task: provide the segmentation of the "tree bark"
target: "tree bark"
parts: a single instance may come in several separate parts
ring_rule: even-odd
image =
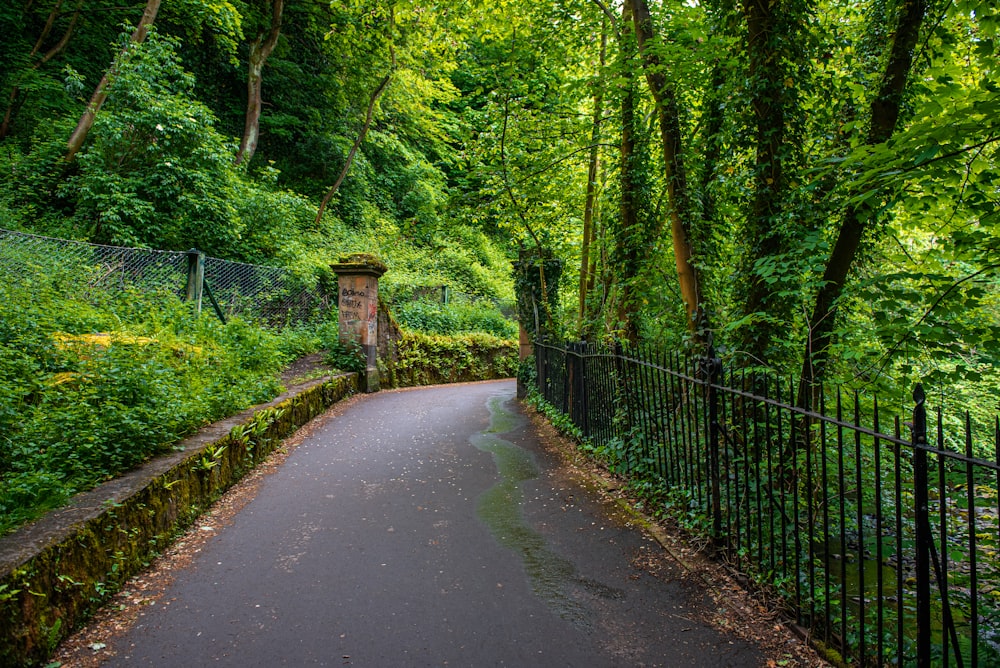
[[[389,84],[394,68],[382,80],[376,89],[372,92],[368,104],[364,123],[350,150],[344,165],[337,179],[331,188],[327,191],[320,204],[314,224],[318,226],[326,207],[346,177],[358,149],[364,140],[372,122],[374,109],[376,103]]]
[[[636,306],[632,297],[632,285],[638,273],[640,261],[640,254],[645,236],[640,227],[636,162],[640,157],[636,155],[635,136],[637,86],[632,71],[636,55],[634,46],[628,36],[623,34],[619,40],[619,70],[624,81],[620,108],[621,126],[620,150],[619,155],[620,207],[612,252],[612,261],[619,275],[615,307],[615,327],[619,329],[624,340],[635,342],[638,337],[638,330],[635,320]],[[627,2],[622,5],[622,22],[627,25],[632,15],[631,5]]]
[[[66,161],[72,161],[76,154],[82,146],[93,124],[97,114],[107,97],[110,77],[114,74],[114,63],[107,73],[103,76],[69,140]],[[130,40],[136,44],[142,44],[147,34],[149,26],[154,22],[162,0],[148,0],[141,19]]]
[[[743,7],[747,30],[747,51],[749,63],[749,85],[752,111],[754,116],[756,153],[753,197],[746,232],[747,249],[740,274],[745,277],[745,294],[742,307],[744,316],[764,312],[771,317],[742,330],[741,347],[755,359],[765,361],[773,360],[772,341],[779,327],[784,327],[789,320],[790,301],[774,296],[774,287],[763,280],[754,269],[757,261],[787,252],[787,232],[780,227],[786,196],[785,159],[788,148],[786,142],[786,117],[787,91],[782,40],[791,37],[782,33],[781,17],[789,11],[787,3],[764,0],[744,0]]]
[[[806,341],[802,373],[802,388],[814,387],[822,383],[827,367],[829,347],[833,340],[833,331],[837,314],[837,301],[842,294],[850,271],[856,259],[863,236],[875,213],[867,203],[848,207],[824,273],[823,284],[816,297]],[[912,68],[914,51],[927,10],[927,0],[904,0],[898,15],[887,62],[881,78],[879,90],[871,105],[867,144],[874,145],[887,141],[894,132],[900,115],[902,98]]]
[[[706,238],[710,236],[711,228],[716,224],[716,199],[713,190],[713,183],[717,176],[722,144],[720,137],[724,121],[723,104],[718,91],[725,85],[725,69],[717,61],[712,70],[711,89],[704,104],[707,108],[703,141],[705,146],[703,164],[699,186],[702,203],[700,214],[700,228],[695,236],[700,245],[706,243]]]
[[[687,328],[701,340],[700,328],[704,325],[698,273],[692,262],[693,253],[684,216],[689,215],[688,192],[683,157],[679,110],[675,92],[666,80],[659,58],[650,47],[656,36],[649,9],[646,0],[628,0],[626,4],[631,8],[632,19],[646,80],[655,101],[660,131],[669,206],[669,217],[675,262],[681,294],[687,317]]]
[[[281,28],[284,0],[273,0],[271,24],[266,38],[261,34],[251,43],[248,59],[247,108],[245,115],[245,126],[239,149],[233,162],[238,165],[251,160],[257,148],[259,137],[259,122],[262,108],[262,70],[277,43]]]
[[[592,283],[590,249],[595,236],[594,229],[594,215],[596,202],[597,182],[599,167],[599,144],[601,136],[601,124],[603,112],[603,88],[598,80],[595,90],[590,153],[588,167],[588,179],[586,191],[581,252],[581,265],[579,283],[579,328],[583,334],[586,320],[586,303],[589,287]],[[607,22],[606,17],[602,24],[602,30],[599,57],[599,78],[603,73],[606,62]]]
[[[31,69],[36,70],[48,62],[65,49],[71,37],[79,18],[83,0],[78,0],[69,25],[58,42],[45,53],[42,58],[32,63]],[[2,122],[0,122],[0,140],[5,139],[9,134],[13,118],[23,102],[23,98],[20,98],[20,86],[16,83],[12,88]],[[34,58],[40,50],[45,40],[48,36],[61,8],[62,0],[59,0],[50,13],[45,26],[34,46],[29,57]]]

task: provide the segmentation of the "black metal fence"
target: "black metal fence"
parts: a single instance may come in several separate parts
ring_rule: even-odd
[[[690,359],[644,351],[626,353],[584,344],[557,345],[535,344],[537,387],[544,399],[569,416],[590,447],[626,476],[653,482],[665,509],[692,528],[707,533],[721,554],[760,586],[781,593],[797,622],[852,665],[1000,666],[1000,506],[1000,422],[993,425],[984,442],[977,442],[967,414],[952,424],[938,409],[928,424],[924,391],[919,385],[913,392],[912,416],[888,418],[876,399],[859,395],[819,397],[815,406],[797,407],[796,384],[767,376],[732,373],[715,358]]]
[[[27,268],[49,269],[63,273],[75,273],[80,280],[74,287],[83,287],[83,298],[96,293],[106,293],[133,289],[146,292],[165,291],[194,302],[200,311],[203,299],[210,304],[221,319],[237,315],[272,325],[278,325],[309,320],[335,306],[336,290],[318,284],[308,285],[283,268],[235,262],[209,257],[195,250],[182,252],[108,246],[53,238],[0,229],[0,281],[7,274],[21,273]]]

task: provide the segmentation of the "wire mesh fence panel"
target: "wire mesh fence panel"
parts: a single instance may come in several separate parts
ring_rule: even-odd
[[[66,277],[59,283],[68,295],[90,300],[133,289],[145,293],[168,293],[181,298],[202,292],[202,285],[191,285],[192,280],[199,275],[225,314],[239,316],[273,326],[312,320],[319,317],[334,306],[335,291],[319,281],[310,286],[283,268],[242,263],[201,256],[204,261],[204,274],[191,272],[192,262],[198,261],[199,253],[116,247],[40,236],[0,229],[0,276],[16,277],[29,270],[52,277]]]
[[[281,268],[241,263],[207,257],[205,261],[205,279],[217,300],[227,314],[256,318],[272,325],[312,320],[331,307],[329,291],[321,285],[312,288],[304,285],[289,272]]]
[[[166,290],[179,295],[183,294],[187,272],[187,261],[185,253],[106,246],[0,230],[0,271],[9,276],[17,276],[28,268],[52,276],[71,276],[78,280],[63,283],[66,288],[82,298],[92,297],[98,293],[134,289],[149,291]]]

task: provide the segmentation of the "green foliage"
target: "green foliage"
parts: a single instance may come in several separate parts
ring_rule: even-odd
[[[193,98],[195,81],[177,59],[178,40],[152,32],[142,45],[133,45],[128,39],[109,85],[109,99],[98,115],[87,148],[78,156],[79,170],[64,186],[77,197],[75,215],[79,226],[91,225],[89,237],[99,242],[135,246],[154,246],[173,249],[197,248],[214,255],[234,255],[242,226],[233,205],[238,196],[232,159],[235,147],[214,130],[215,118],[210,109]]]
[[[353,342],[343,343],[335,339],[327,344],[325,362],[335,369],[346,372],[365,372],[367,365],[367,359],[360,344]]]
[[[54,263],[44,266],[24,263],[18,273],[6,273],[0,285],[0,513],[0,534],[45,510],[63,504],[69,496],[130,469],[202,425],[274,397],[280,389],[276,374],[294,357],[318,348],[320,335],[301,327],[273,333],[235,318],[224,326],[212,317],[195,318],[189,307],[170,295],[126,293],[120,296],[100,295],[90,303],[66,295],[83,294],[90,277],[86,266]]]
[[[404,330],[398,345],[398,358],[385,369],[380,369],[380,376],[390,384],[405,386],[513,377],[517,370],[517,345],[515,341],[500,339],[489,334],[475,333],[456,336],[431,335]]]
[[[560,411],[556,407],[549,403],[538,393],[537,388],[532,388],[525,399],[534,409],[538,411],[562,434],[579,442],[583,451],[596,452],[583,437],[583,433],[572,421],[568,415]],[[519,373],[519,379],[523,371],[525,376],[534,376],[533,372],[524,372],[524,365]]]
[[[477,332],[490,334],[498,338],[511,339],[517,337],[517,327],[515,323],[506,318],[492,304],[476,301],[452,300],[446,305],[439,301],[415,300],[397,306],[392,310],[401,327],[429,334],[455,335]]]

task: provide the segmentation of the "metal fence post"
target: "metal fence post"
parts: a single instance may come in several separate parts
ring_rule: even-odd
[[[185,301],[194,301],[196,314],[200,315],[202,306],[202,296],[204,283],[205,263],[205,255],[196,249],[191,249],[187,252],[188,264],[188,270],[185,297]]]
[[[534,347],[536,379],[539,394],[547,401],[551,401],[547,391],[546,369],[547,357],[547,349],[541,346],[537,340],[534,343]]]
[[[567,343],[565,348],[566,352],[565,362],[566,372],[566,408],[572,422],[587,436],[585,407],[586,403],[586,383],[584,370],[583,355],[586,345],[583,341],[578,343]]]
[[[721,359],[715,356],[714,347],[710,346],[706,355],[702,360],[702,373],[707,382],[706,391],[709,414],[709,461],[711,482],[712,526],[712,536],[717,548],[722,538],[721,479],[720,442],[720,431],[718,417],[719,400],[717,386],[721,372]]]
[[[589,395],[590,391],[587,370],[587,359],[585,356],[588,351],[588,344],[584,341],[578,344],[578,350],[580,355],[578,359],[578,409],[581,417],[579,425],[585,438],[590,436],[589,423]]]
[[[931,582],[931,566],[930,559],[932,538],[929,513],[927,438],[925,395],[922,385],[918,384],[913,393],[914,406],[912,428],[914,484],[915,522],[916,619],[917,625],[916,642],[917,666],[922,668],[931,666],[931,604],[930,600]]]

